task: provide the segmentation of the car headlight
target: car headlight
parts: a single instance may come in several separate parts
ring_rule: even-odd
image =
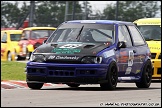
[[[91,56],[93,57],[83,57],[81,60],[82,63],[91,64],[100,64],[102,61],[102,57],[94,56],[96,57]]]
[[[44,55],[40,54],[31,54],[30,59],[29,61],[36,62],[44,62],[46,60]]]

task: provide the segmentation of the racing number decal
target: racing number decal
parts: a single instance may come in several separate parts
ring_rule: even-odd
[[[128,66],[126,70],[126,73],[124,74],[130,74],[130,73],[132,69],[134,57],[134,52],[133,51],[129,51]]]
[[[76,48],[82,46],[82,44],[66,44],[66,45],[59,47],[62,48]]]
[[[133,51],[129,51],[129,52],[128,65],[128,66],[132,66],[133,64],[134,56],[134,52]]]

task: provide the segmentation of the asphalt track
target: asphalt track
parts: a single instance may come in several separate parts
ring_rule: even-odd
[[[112,91],[102,91],[99,85],[82,85],[77,88],[71,88],[64,84],[55,84],[47,83],[39,90],[31,90],[31,89],[27,87],[26,81],[20,81],[11,80],[7,81],[1,81],[1,107],[161,107],[161,80],[158,80],[152,81],[151,86],[147,89],[137,88],[134,83],[118,83],[116,90]],[[23,62],[25,61],[20,61]]]
[[[15,84],[16,88],[8,89],[1,88],[1,107],[133,107],[161,107],[161,83],[157,83],[157,82],[151,84],[150,88],[146,89],[141,89],[137,88],[134,83],[118,83],[116,90],[112,91],[102,91],[99,85],[81,85],[80,87],[76,88],[71,88],[66,85],[62,84],[47,84],[42,87],[42,89],[38,90],[32,90],[25,86],[27,85],[24,83],[20,86],[19,84]]]

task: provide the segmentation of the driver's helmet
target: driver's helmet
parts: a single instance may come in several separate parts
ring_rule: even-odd
[[[87,41],[91,42],[95,41],[92,36],[91,32],[89,31],[85,31],[82,33],[81,40],[82,41],[86,41],[87,43]]]

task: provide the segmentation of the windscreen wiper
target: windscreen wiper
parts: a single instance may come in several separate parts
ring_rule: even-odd
[[[79,40],[78,41],[80,40],[80,35],[84,27],[84,25],[83,25],[79,32],[78,36],[75,38]]]

